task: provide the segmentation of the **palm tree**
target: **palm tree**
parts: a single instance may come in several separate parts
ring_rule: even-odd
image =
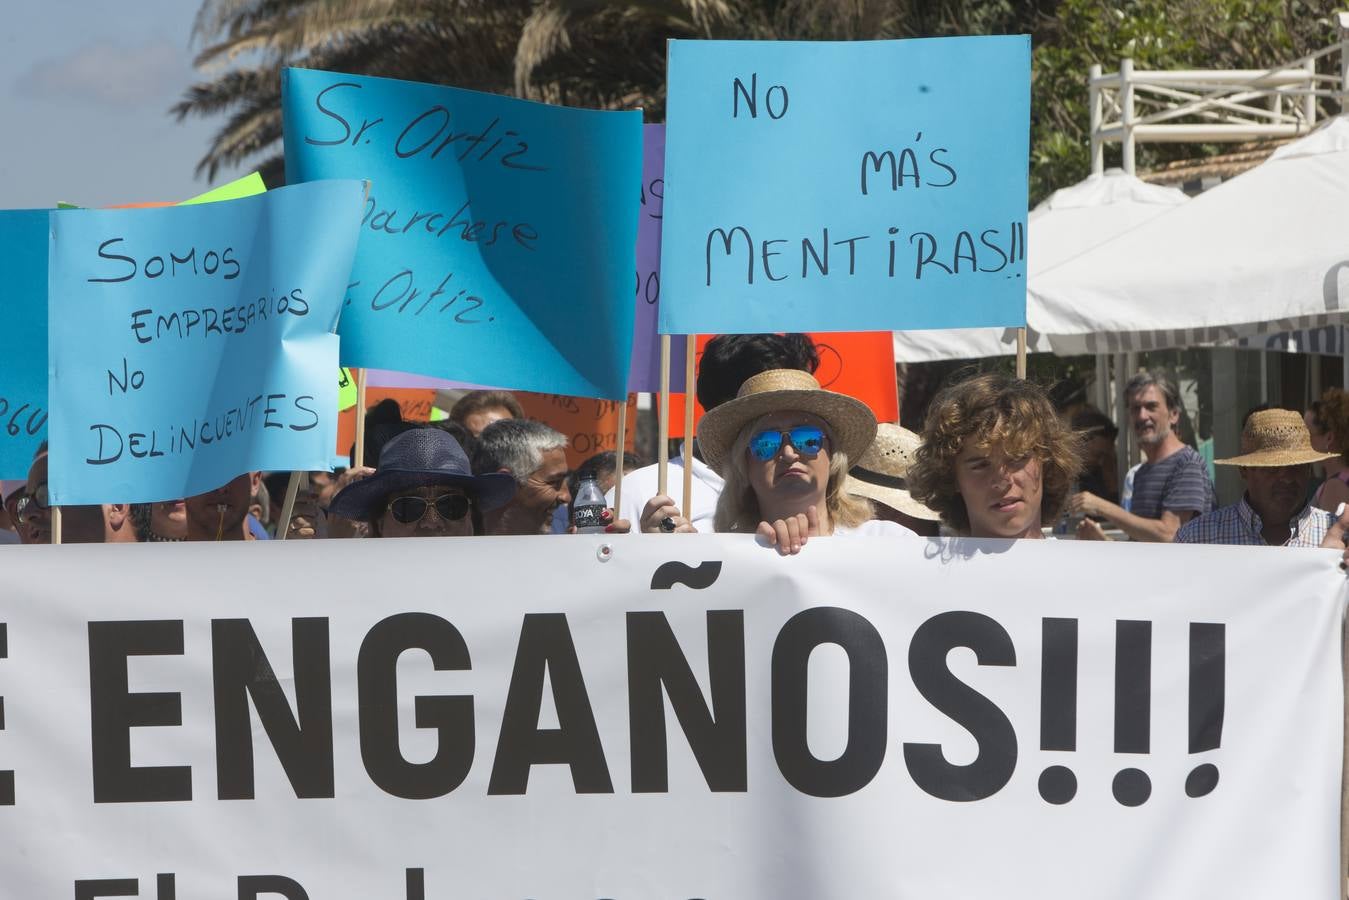
[[[540,0],[523,25],[515,58],[515,90],[519,95],[604,106],[642,106],[653,121],[663,120],[665,100],[665,41],[671,38],[805,40],[861,40],[980,33],[1026,32],[1048,21],[1054,0],[744,0]]]
[[[211,179],[221,167],[264,157],[259,166],[269,184],[281,183],[282,161],[276,149],[281,136],[280,69],[291,65],[446,84],[567,104],[606,108],[644,107],[650,121],[663,121],[665,98],[665,41],[674,38],[775,39],[858,39],[1025,30],[1044,19],[1040,6],[1055,0],[561,0],[204,0],[194,28],[194,40],[205,45],[195,64],[215,77],[191,87],[172,111],[181,120],[189,115],[228,116],[196,170]]]
[[[283,161],[278,149],[282,133],[280,71],[288,65],[447,84],[503,93],[512,91],[514,51],[521,28],[533,5],[529,0],[204,0],[194,27],[194,41],[205,45],[195,60],[196,67],[215,77],[191,86],[171,111],[180,121],[189,116],[228,116],[196,168],[210,180],[222,166],[239,166],[253,159],[269,185],[283,184]]]

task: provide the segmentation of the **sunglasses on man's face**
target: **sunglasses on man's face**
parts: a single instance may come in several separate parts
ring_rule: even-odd
[[[824,433],[821,428],[810,425],[800,425],[785,431],[773,429],[762,431],[752,437],[749,447],[752,453],[758,460],[766,462],[773,459],[780,451],[785,441],[790,444],[799,456],[811,459],[815,458],[823,448]]]
[[[389,510],[395,520],[404,524],[413,524],[418,522],[425,516],[429,506],[434,505],[439,517],[447,522],[461,520],[468,514],[471,507],[471,501],[466,495],[457,493],[443,495],[433,500],[417,496],[406,496],[397,498],[390,503]]]
[[[20,524],[25,524],[38,518],[39,514],[49,511],[49,498],[47,485],[43,484],[39,486],[33,494],[24,493],[18,501],[15,508],[16,516]]]

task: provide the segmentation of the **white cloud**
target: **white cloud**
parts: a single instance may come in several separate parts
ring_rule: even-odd
[[[16,86],[20,95],[36,99],[67,101],[128,109],[149,106],[162,107],[181,93],[193,77],[186,50],[166,40],[157,40],[140,46],[121,45],[106,41],[98,41],[76,49],[62,56],[38,61],[20,76]]]

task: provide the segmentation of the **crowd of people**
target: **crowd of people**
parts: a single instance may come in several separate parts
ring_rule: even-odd
[[[1182,409],[1176,385],[1159,373],[1139,372],[1124,387],[1129,422],[1144,457],[1120,485],[1113,456],[1117,425],[1094,408],[1063,415],[1038,384],[997,374],[979,374],[947,384],[930,403],[921,434],[880,422],[860,400],[823,388],[815,378],[820,356],[804,334],[719,335],[708,343],[699,366],[695,392],[705,411],[694,441],[683,443],[669,463],[668,484],[682,485],[684,467],[691,468],[691,509],[681,509],[673,488],[658,492],[658,467],[625,459],[620,505],[601,514],[606,533],[747,533],[784,555],[798,553],[814,538],[863,534],[905,539],[945,535],[1009,539],[1053,538],[1054,525],[1070,520],[1077,539],[1281,546],[1344,549],[1349,501],[1349,393],[1332,388],[1306,412],[1261,407],[1246,415],[1239,455],[1213,462],[1237,467],[1245,490],[1238,502],[1219,508],[1205,460],[1176,432]],[[599,453],[572,472],[566,459],[567,436],[526,416],[508,391],[474,391],[459,400],[444,423],[404,422],[391,401],[371,409],[366,422],[365,456],[340,473],[310,472],[293,505],[280,501],[293,486],[291,473],[247,473],[206,494],[162,503],[61,507],[63,543],[258,540],[284,535],[288,539],[557,534],[571,532],[569,510],[581,478],[594,478],[613,505],[618,469],[616,453]],[[1,482],[0,543],[50,544],[53,532],[45,446],[38,450],[25,482]]]

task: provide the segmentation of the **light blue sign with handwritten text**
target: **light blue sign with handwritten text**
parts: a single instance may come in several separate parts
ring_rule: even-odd
[[[54,504],[166,501],[211,491],[249,470],[326,470],[336,441],[338,340],[335,331],[357,243],[363,185],[356,181],[330,181],[289,187],[244,199],[203,205],[134,210],[66,211],[50,215],[48,346],[51,409],[49,490]]]
[[[370,178],[373,188],[364,208],[360,244],[340,328],[343,365],[399,370],[430,376],[538,391],[618,399],[625,396],[633,327],[633,279],[642,160],[642,113],[571,109],[448,87],[290,68],[282,80],[287,175],[292,181],[342,177]]]
[[[1024,325],[1030,78],[1030,38],[1013,36],[848,42],[672,41],[669,46],[666,167],[659,316],[661,333],[893,330]]]
[[[0,479],[25,479],[37,448],[46,436],[47,410],[47,237],[48,213],[44,210],[0,210],[0,262],[6,275],[0,283]]]

